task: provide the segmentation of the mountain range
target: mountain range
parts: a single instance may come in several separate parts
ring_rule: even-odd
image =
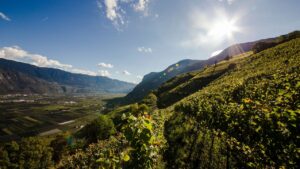
[[[96,76],[92,76],[80,74],[76,74],[57,69],[49,68],[38,67],[33,65],[28,64],[0,58],[0,94],[25,93],[50,94],[62,94],[85,93],[127,93],[132,90],[135,85],[131,83],[121,81],[108,78],[109,77]]]
[[[150,93],[156,90],[164,83],[181,74],[189,72],[198,71],[215,64],[223,60],[228,60],[237,55],[252,51],[257,52],[277,45],[286,41],[300,37],[300,31],[295,31],[288,34],[276,37],[250,42],[235,44],[223,50],[221,53],[206,60],[197,60],[185,59],[173,64],[160,72],[152,72],[144,76],[142,82],[135,86],[134,84],[100,76],[92,76],[67,72],[59,69],[38,67],[33,65],[0,58],[0,94],[23,93],[54,94],[94,93],[129,93],[126,97],[117,100],[118,103],[126,104],[136,102],[141,100]]]

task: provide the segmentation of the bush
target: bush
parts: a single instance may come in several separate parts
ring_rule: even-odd
[[[155,94],[151,93],[147,95],[141,102],[141,104],[144,104],[150,107],[151,108],[156,108],[157,102],[157,98]]]
[[[100,115],[99,117],[89,124],[87,125],[81,130],[77,133],[77,137],[81,138],[85,138],[88,144],[92,143],[96,143],[99,140],[103,140],[108,139],[111,135],[115,134],[115,127],[113,122],[110,118],[105,115]]]

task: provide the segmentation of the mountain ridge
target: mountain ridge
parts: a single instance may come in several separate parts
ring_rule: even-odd
[[[20,92],[39,93],[52,93],[50,92],[59,93],[89,93],[93,92],[100,93],[126,93],[130,91],[134,86],[134,84],[113,79],[107,77],[97,76],[92,76],[81,74],[77,74],[58,69],[52,68],[48,68],[40,67],[25,63],[0,58],[0,82],[2,89],[0,93]],[[43,84],[46,87],[42,90],[35,90],[42,87]],[[23,82],[21,86],[17,83]],[[33,82],[36,82],[35,87]],[[6,91],[5,88],[10,90]]]

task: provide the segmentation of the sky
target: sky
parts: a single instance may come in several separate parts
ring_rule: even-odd
[[[161,71],[170,65],[184,59],[192,59],[203,60],[215,55],[227,47],[235,43],[247,42],[276,36],[300,29],[300,0],[294,0],[0,0],[0,57],[32,64],[37,66],[58,68],[63,70],[95,76],[107,76],[112,78],[135,83],[140,82],[143,76],[151,72]]]

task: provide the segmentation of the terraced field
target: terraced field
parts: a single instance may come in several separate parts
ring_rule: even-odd
[[[67,131],[72,132],[76,131],[97,117],[101,113],[105,106],[105,99],[120,96],[118,95],[106,95],[84,96],[52,96],[30,95],[5,95],[0,97],[0,141],[16,140],[22,137],[38,135],[46,136],[47,135],[52,135],[60,132]]]

